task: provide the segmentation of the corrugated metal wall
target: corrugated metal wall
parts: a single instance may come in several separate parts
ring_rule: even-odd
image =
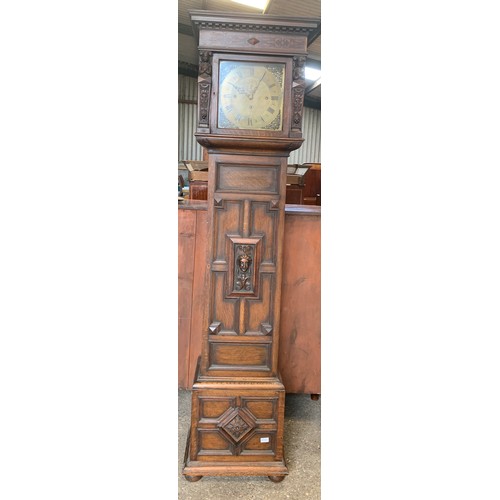
[[[194,134],[196,130],[197,108],[197,81],[195,78],[179,75],[178,96],[178,160],[202,160],[202,149],[195,139]],[[288,162],[290,164],[299,164],[312,162],[317,163],[321,163],[321,111],[316,109],[305,107],[304,109],[302,130],[304,139],[303,145],[298,150],[291,152]]]
[[[178,160],[202,160],[202,148],[197,142],[194,135],[196,130],[197,116],[197,79],[180,75],[179,74],[178,97]]]
[[[288,162],[290,164],[315,163],[321,163],[321,111],[317,109],[305,107],[303,115],[302,132],[304,141],[301,147],[290,154]]]

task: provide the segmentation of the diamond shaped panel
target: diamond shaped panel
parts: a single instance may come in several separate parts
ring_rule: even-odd
[[[245,432],[246,433],[249,429],[249,425],[238,415],[236,415],[224,428],[233,438],[237,442]]]
[[[239,408],[230,408],[223,415],[218,426],[225,434],[229,436],[234,443],[238,443],[256,427],[255,420],[249,413]]]

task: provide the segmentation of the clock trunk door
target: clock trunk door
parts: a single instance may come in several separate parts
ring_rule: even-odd
[[[210,270],[209,316],[206,349],[201,372],[209,376],[276,376],[279,323],[282,241],[284,226],[284,197],[283,192],[286,187],[286,160],[280,157],[213,154],[210,159],[209,168],[211,176],[209,199],[213,200],[209,208],[211,241],[208,265]]]

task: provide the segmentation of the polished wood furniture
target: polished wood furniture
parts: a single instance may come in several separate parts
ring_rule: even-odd
[[[189,199],[198,200],[207,200],[208,192],[208,161],[183,161],[188,171],[189,195],[188,194]]]
[[[281,318],[281,330],[278,355],[281,375],[287,393],[309,394],[313,397],[321,392],[321,207],[285,205],[285,218]],[[201,353],[202,337],[202,316],[199,305],[203,302],[208,279],[205,261],[208,235],[207,212],[207,202],[188,200],[179,204],[178,212],[178,387],[191,390],[194,379],[196,364]]]
[[[183,473],[187,480],[195,481],[206,475],[264,475],[277,483],[288,474],[283,447],[285,389],[279,372],[278,353],[281,325],[282,274],[287,157],[302,144],[302,117],[305,86],[304,71],[308,42],[320,32],[317,20],[257,15],[241,15],[192,10],[191,19],[199,42],[198,115],[196,139],[207,151],[209,177],[207,203],[208,227],[206,296],[202,306],[202,345],[192,390],[191,426],[187,443]]]
[[[310,167],[304,176],[304,183],[303,198],[301,203],[308,205],[314,205],[321,206],[321,163],[309,163]]]

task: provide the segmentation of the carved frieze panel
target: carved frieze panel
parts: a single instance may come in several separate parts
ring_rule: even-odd
[[[256,49],[283,54],[289,54],[302,53],[306,51],[306,40],[302,37],[298,37],[276,36],[276,34],[251,31],[247,28],[244,32],[240,33],[236,31],[232,32],[212,32],[210,36],[210,45],[214,50],[227,47],[228,44],[243,51],[247,50],[252,51]],[[208,42],[202,37],[201,44]]]
[[[249,31],[261,34],[262,33],[274,33],[290,35],[294,35],[301,34],[307,36],[311,31],[310,27],[299,26],[295,25],[291,26],[281,25],[274,25],[256,22],[252,23],[246,22],[244,23],[231,20],[229,27],[227,23],[218,21],[200,20],[192,17],[192,21],[197,27],[200,32],[200,39],[203,40],[204,30],[213,30],[222,32],[222,34],[226,36],[230,33],[229,29],[236,32],[247,32]],[[229,45],[226,41],[225,48]]]

